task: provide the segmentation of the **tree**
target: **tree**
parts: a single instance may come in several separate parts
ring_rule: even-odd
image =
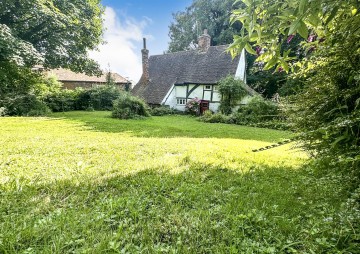
[[[245,9],[239,9],[233,12],[232,22],[240,21],[243,27],[239,34],[234,37],[234,42],[228,49],[233,55],[238,54],[244,47],[249,53],[257,54],[251,43],[263,52],[257,60],[265,64],[264,69],[274,68],[288,72],[294,72],[293,77],[304,80],[304,91],[295,96],[292,119],[308,149],[316,151],[316,155],[329,159],[333,163],[345,163],[347,168],[359,169],[360,160],[360,39],[360,17],[359,12],[360,2],[355,0],[332,1],[326,0],[243,0],[246,5]],[[296,33],[307,41],[302,44],[302,48],[306,55],[302,61],[294,61],[291,50],[282,50],[281,45],[293,39]]]
[[[187,7],[185,11],[173,14],[174,22],[169,27],[169,36],[171,40],[169,44],[169,52],[174,52],[183,50],[187,50],[197,45],[198,38],[202,33],[204,29],[208,29],[208,33],[212,38],[212,45],[223,45],[232,42],[233,35],[239,31],[242,25],[238,24],[230,24],[229,19],[231,12],[235,7],[239,7],[239,4],[233,6],[233,0],[194,0],[191,6]]]
[[[99,0],[75,0],[71,1],[55,0],[2,0],[0,3],[0,63],[11,62],[19,66],[25,66],[29,67],[40,63],[49,68],[65,67],[77,72],[99,73],[99,67],[96,62],[88,58],[87,50],[94,50],[101,41],[102,29],[102,20],[101,16],[103,9]]]

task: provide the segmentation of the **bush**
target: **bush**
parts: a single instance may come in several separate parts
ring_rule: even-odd
[[[114,101],[114,108],[112,112],[112,117],[114,118],[125,119],[132,119],[137,118],[146,117],[150,116],[150,114],[147,106],[145,102],[141,99],[137,97],[132,96],[126,93],[123,93],[118,99]]]
[[[78,94],[78,96],[76,102],[76,109],[81,110],[88,110],[88,108],[92,108],[95,110],[112,110],[113,108],[113,101],[119,98],[121,94],[121,91],[115,87],[111,86],[102,86],[104,87],[91,88],[93,89],[86,90],[82,90]]]
[[[121,91],[114,87],[99,87],[95,88],[86,90],[81,89],[71,90],[61,90],[47,95],[43,98],[45,102],[53,112],[58,112],[76,110],[112,110],[113,106],[113,101],[120,97]]]
[[[61,90],[59,91],[45,96],[44,101],[49,108],[54,112],[62,112],[74,110],[78,109],[76,107],[77,99],[79,95],[79,91],[73,90]]]
[[[220,80],[218,89],[221,95],[220,110],[222,113],[228,115],[232,113],[233,109],[239,102],[243,98],[248,94],[244,87],[245,83],[241,80],[235,79],[235,78],[231,76],[227,76],[227,77]]]
[[[165,106],[159,106],[161,107],[157,107],[150,109],[150,114],[153,116],[162,116],[167,115],[182,114],[182,112],[178,110]]]
[[[275,119],[279,116],[279,109],[278,104],[275,103],[269,100],[264,99],[259,96],[255,96],[249,103],[245,105],[240,107],[238,111],[238,117],[242,116],[246,122],[263,122]]]
[[[284,120],[284,116],[280,115],[281,110],[277,104],[271,101],[262,99],[261,97],[255,97],[248,104],[243,106],[239,108],[238,112],[233,113],[229,116],[219,113],[214,114],[210,111],[206,111],[198,120],[209,123],[224,123],[231,124],[246,125],[256,127],[276,129],[282,130],[286,130],[290,129],[290,125]]]
[[[187,102],[185,108],[185,112],[192,115],[199,115],[200,111],[200,102],[201,100],[196,97]]]
[[[10,96],[0,101],[0,107],[2,107],[6,108],[6,113],[11,116],[37,116],[44,115],[50,112],[50,110],[45,103],[39,100],[35,95],[31,94],[26,94],[24,95],[20,95]]]
[[[208,110],[204,112],[204,114],[198,119],[201,121],[209,123],[229,123],[230,117],[222,114],[220,113],[213,114],[210,110]]]

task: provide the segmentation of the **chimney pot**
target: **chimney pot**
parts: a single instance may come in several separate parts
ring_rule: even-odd
[[[143,49],[146,49],[146,38],[143,38]]]

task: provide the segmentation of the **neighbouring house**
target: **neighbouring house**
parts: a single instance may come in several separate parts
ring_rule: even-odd
[[[59,81],[63,84],[63,88],[72,90],[76,88],[82,88],[87,89],[95,87],[100,86],[106,85],[107,81],[107,72],[100,76],[90,76],[83,73],[76,73],[69,70],[60,68],[61,69],[56,69],[48,71],[48,75],[55,75]],[[128,91],[131,87],[131,82],[120,75],[116,73],[111,73],[112,80],[114,81],[115,86],[120,89]]]
[[[142,59],[143,73],[141,79],[135,86],[132,91],[134,95],[142,98],[151,106],[165,105],[179,110],[184,111],[186,103],[191,99],[196,98],[201,99],[206,108],[216,112],[220,104],[220,95],[217,88],[219,81],[226,76],[231,75],[242,80],[246,81],[245,65],[245,51],[233,59],[230,54],[226,52],[228,45],[216,46],[210,46],[211,39],[206,30],[203,35],[199,37],[198,48],[194,50],[184,51],[159,55],[149,56],[149,52],[146,48],[146,41],[144,37],[144,47],[142,50]],[[239,104],[246,104],[251,96],[256,92],[246,85],[246,88],[250,95],[243,99]]]

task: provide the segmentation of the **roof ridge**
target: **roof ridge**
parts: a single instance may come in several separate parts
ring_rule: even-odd
[[[152,55],[149,57],[156,56],[160,56],[169,55],[178,54],[186,52],[193,52],[200,51],[197,48],[195,49],[183,50],[181,51],[171,52],[160,54]],[[226,44],[222,45],[210,46],[210,48],[224,47],[229,45],[231,44]]]

